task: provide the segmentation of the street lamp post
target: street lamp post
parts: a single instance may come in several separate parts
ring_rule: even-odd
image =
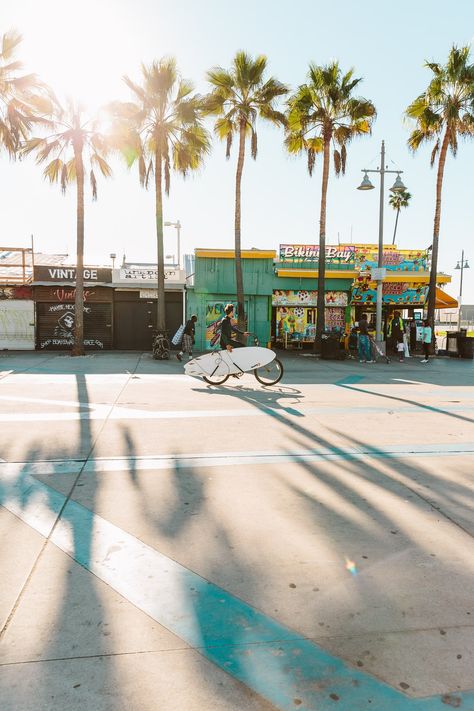
[[[462,250],[461,260],[457,262],[457,264],[455,268],[456,270],[461,269],[460,280],[459,302],[458,325],[458,332],[461,327],[461,317],[462,301],[463,279],[463,273],[464,269],[470,268],[468,261],[464,259],[464,250]]]
[[[363,169],[364,176],[361,185],[357,188],[360,190],[369,190],[374,189],[374,185],[369,181],[368,172],[380,174],[380,190],[379,213],[378,265],[377,270],[373,270],[372,275],[377,282],[376,317],[376,339],[379,343],[383,341],[382,326],[383,283],[383,279],[385,275],[385,270],[383,266],[383,224],[384,202],[384,179],[386,173],[398,174],[394,184],[390,189],[391,192],[402,192],[407,189],[400,178],[401,170],[388,170],[385,166],[385,144],[382,139],[381,149],[380,168],[374,169]]]
[[[175,221],[177,222],[164,221],[164,226],[171,226],[176,228],[177,232],[177,263],[179,269],[180,267],[180,234],[182,225],[181,224],[179,220]]]

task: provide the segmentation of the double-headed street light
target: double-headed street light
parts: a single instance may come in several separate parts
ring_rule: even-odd
[[[176,228],[177,232],[177,265],[179,269],[180,267],[180,238],[181,224],[179,220],[175,221],[177,222],[164,221],[164,226],[171,226]]]
[[[461,269],[460,280],[459,305],[458,322],[458,331],[460,330],[461,324],[462,295],[463,283],[463,273],[464,269],[470,268],[468,261],[464,257],[464,250],[462,250],[461,260],[457,262],[455,269],[457,270]]]
[[[383,222],[384,200],[384,178],[386,173],[398,174],[394,184],[390,189],[391,192],[404,192],[406,188],[399,175],[404,171],[398,170],[388,170],[385,166],[385,144],[382,140],[381,151],[380,168],[374,169],[363,169],[364,176],[361,184],[357,189],[364,191],[371,190],[375,187],[371,182],[367,173],[376,173],[380,174],[380,194],[379,219],[378,268],[372,270],[372,276],[377,282],[376,321],[376,342],[383,342],[382,325],[383,284],[383,279],[385,275],[385,270],[383,266]]]

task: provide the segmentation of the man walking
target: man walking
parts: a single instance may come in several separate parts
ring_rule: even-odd
[[[371,346],[369,336],[369,326],[367,316],[364,312],[359,320],[359,324],[358,328],[359,334],[358,348],[359,360],[362,363],[373,363],[374,361],[371,355]]]
[[[421,361],[423,363],[428,363],[429,361],[432,339],[432,329],[429,320],[425,320],[423,323],[422,338],[424,357]]]
[[[189,320],[186,323],[183,333],[183,337],[182,341],[181,350],[177,355],[177,359],[181,362],[184,353],[188,353],[189,360],[191,360],[193,356],[192,353],[192,347],[195,341],[195,324],[197,321],[197,316],[193,314]]]
[[[405,349],[405,333],[406,331],[404,322],[399,311],[395,311],[392,319],[389,324],[388,331],[388,336],[392,343],[394,349],[398,354],[400,362],[403,362]]]

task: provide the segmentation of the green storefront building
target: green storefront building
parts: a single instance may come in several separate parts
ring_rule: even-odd
[[[275,250],[242,250],[243,275],[246,311],[249,331],[256,333],[262,345],[272,341],[285,347],[292,345],[304,346],[313,342],[316,318],[317,276],[317,258],[306,259],[303,265],[300,259],[279,261]],[[225,304],[231,302],[236,303],[235,257],[234,250],[196,249],[195,257],[194,286],[187,289],[187,315],[195,313],[199,319],[196,328],[196,349],[202,351],[211,349],[218,339],[217,325],[223,317]],[[329,328],[344,328],[345,323],[350,321],[350,296],[356,272],[343,256],[338,256],[328,263],[325,282],[326,314],[326,323]]]

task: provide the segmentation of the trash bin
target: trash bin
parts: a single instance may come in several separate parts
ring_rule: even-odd
[[[451,357],[459,357],[458,348],[458,337],[459,337],[457,332],[448,332],[447,335],[446,348],[447,354]]]
[[[344,357],[344,352],[340,346],[340,335],[337,333],[327,332],[322,333],[321,348],[321,359],[339,359]]]
[[[457,339],[458,353],[459,357],[472,360],[474,357],[474,338],[463,335],[459,335]]]

